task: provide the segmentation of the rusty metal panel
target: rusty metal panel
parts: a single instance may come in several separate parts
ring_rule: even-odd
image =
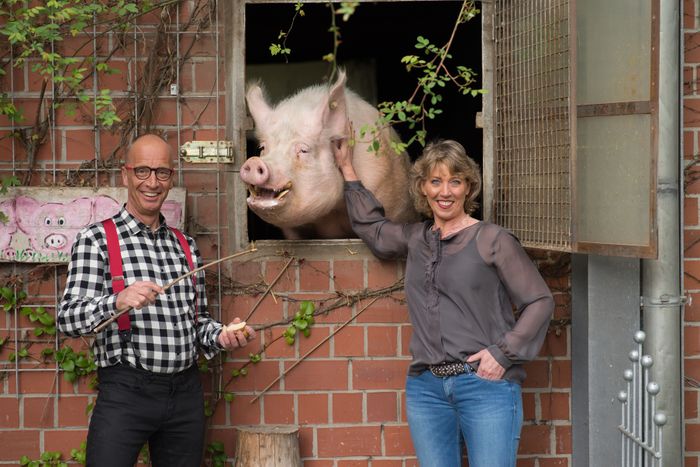
[[[514,232],[526,247],[571,251],[571,156],[572,152],[571,99],[569,0],[496,0],[494,7],[494,102],[494,208],[495,222]]]

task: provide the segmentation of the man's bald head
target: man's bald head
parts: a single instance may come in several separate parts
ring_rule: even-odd
[[[137,138],[132,142],[127,150],[126,157],[126,164],[131,166],[136,155],[165,152],[168,156],[168,160],[172,161],[173,157],[173,151],[170,145],[161,137],[155,134],[145,134]]]

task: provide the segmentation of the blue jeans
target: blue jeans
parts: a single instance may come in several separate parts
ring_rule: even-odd
[[[414,447],[421,467],[456,467],[461,466],[460,431],[466,443],[470,467],[513,467],[516,463],[516,457],[523,417],[520,385],[506,380],[488,381],[471,372],[443,378],[434,376],[429,370],[417,376],[408,376],[406,384],[407,417]]]

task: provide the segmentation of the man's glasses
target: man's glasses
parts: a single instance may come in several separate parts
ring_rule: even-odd
[[[145,180],[149,178],[152,172],[155,172],[156,179],[160,181],[166,181],[170,179],[173,173],[173,170],[169,168],[165,168],[161,167],[157,168],[153,168],[146,166],[140,166],[136,167],[125,165],[124,167],[129,170],[133,170],[134,174],[136,178],[141,180]]]

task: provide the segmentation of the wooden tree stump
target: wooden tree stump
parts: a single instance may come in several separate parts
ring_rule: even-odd
[[[236,458],[235,467],[301,467],[302,463],[300,458],[298,438],[299,426],[286,425],[280,426],[259,425],[255,426],[243,426],[237,427]]]

